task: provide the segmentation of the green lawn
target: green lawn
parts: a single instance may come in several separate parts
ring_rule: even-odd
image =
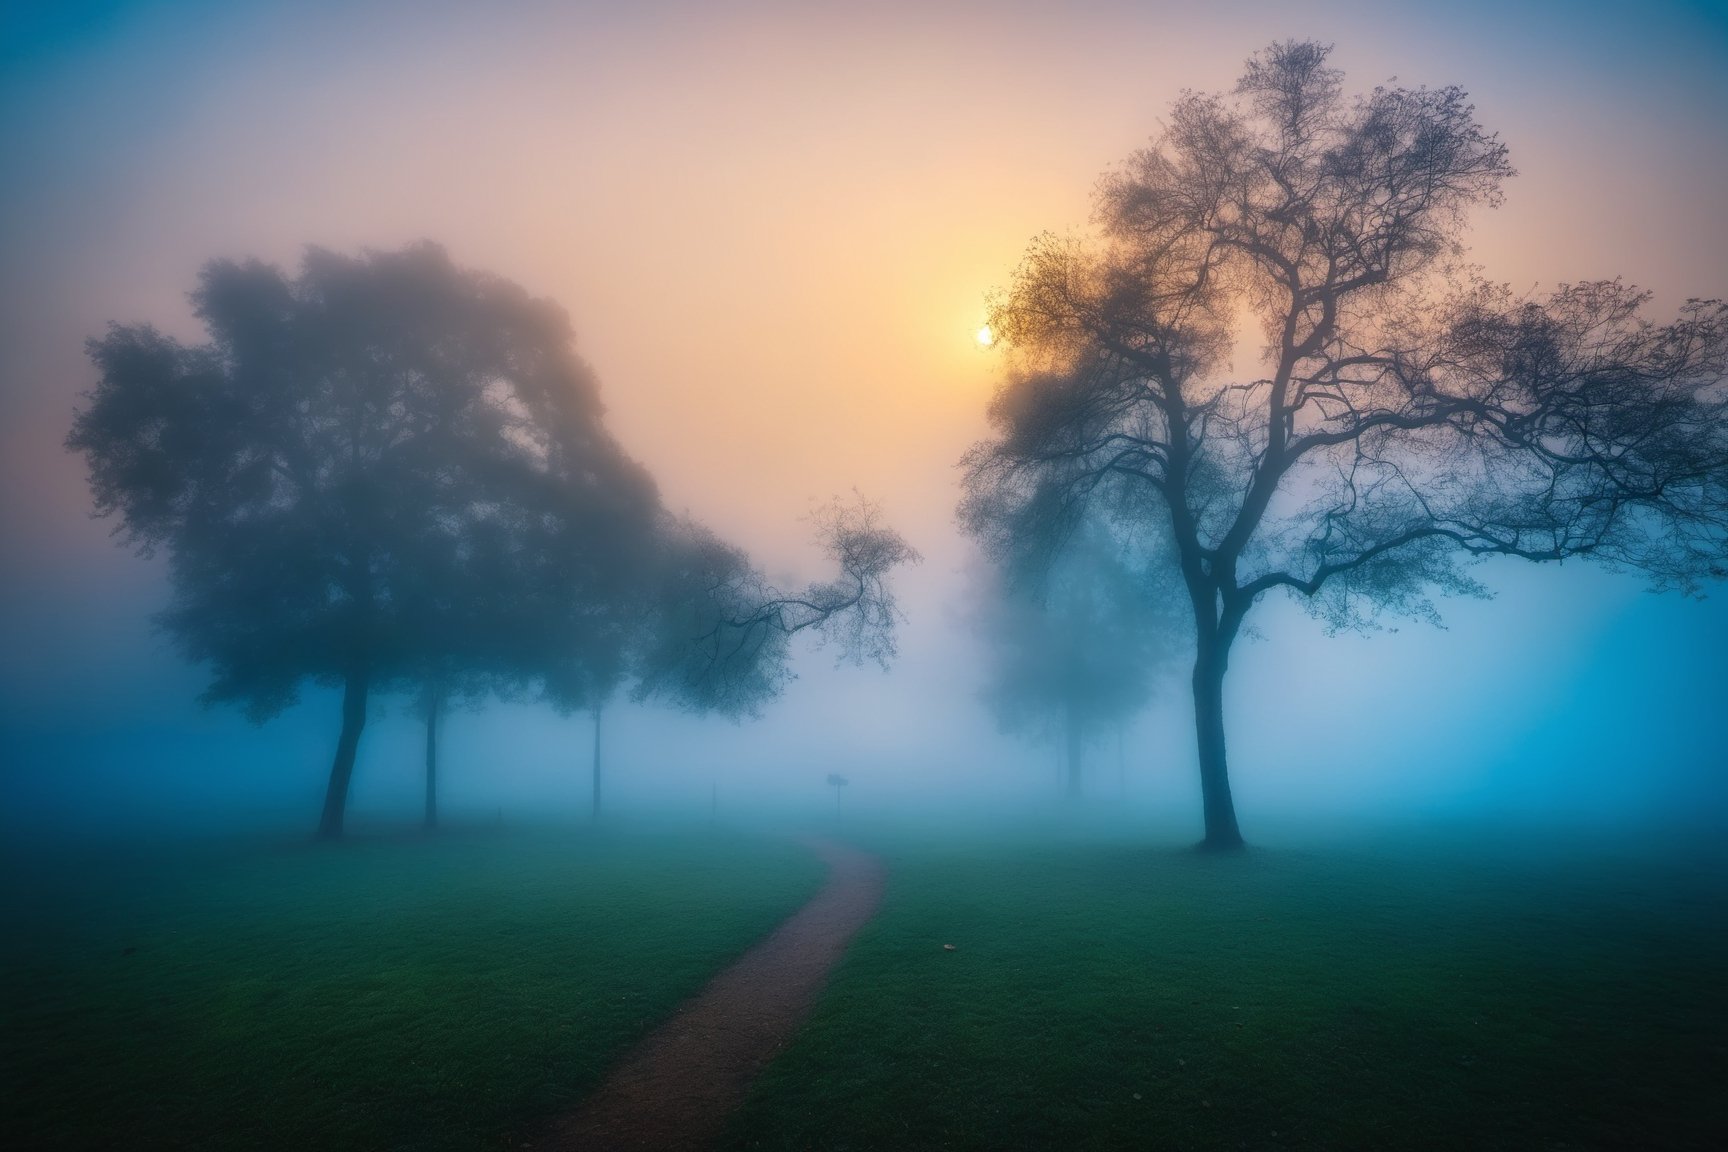
[[[1573,855],[1515,858],[1408,846],[1384,853],[1260,850],[1235,860],[1157,849],[1034,841],[950,845],[866,835],[892,866],[883,913],[858,937],[806,1030],[766,1074],[728,1134],[732,1149],[1717,1149],[1728,1128],[1728,889],[1720,867]],[[794,844],[728,833],[571,832],[361,840],[340,847],[244,845],[13,860],[4,911],[0,1146],[39,1148],[479,1149],[518,1146],[595,1082],[620,1051],[817,888],[821,866]]]
[[[0,1147],[35,1149],[463,1149],[513,1147],[596,1082],[612,1058],[817,889],[821,865],[793,843],[724,834],[568,833],[464,834],[319,846],[300,844],[8,860],[0,1002]]]
[[[1635,1149],[1728,1147],[1728,902],[1719,868],[1571,856],[1485,860],[1467,850],[1309,853],[1268,849],[1224,859],[1171,850],[1027,843],[942,849],[880,840],[892,867],[883,912],[858,938],[806,1030],[759,1083],[728,1135],[733,1149]]]

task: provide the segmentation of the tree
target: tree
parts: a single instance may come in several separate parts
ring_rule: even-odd
[[[860,497],[849,503],[837,499],[817,510],[813,518],[816,541],[839,571],[835,578],[791,593],[773,587],[742,550],[723,542],[702,526],[686,520],[674,524],[667,534],[645,643],[638,660],[637,698],[661,698],[692,711],[715,712],[732,717],[755,716],[793,677],[789,666],[790,638],[808,630],[835,646],[842,662],[873,662],[885,668],[897,652],[894,630],[900,616],[888,575],[900,565],[920,562],[918,553],[881,520],[879,507]]]
[[[258,722],[288,707],[305,681],[343,687],[342,723],[318,830],[321,837],[340,836],[349,784],[372,692],[406,683],[448,685],[447,675],[506,670],[524,660],[546,569],[543,544],[586,527],[652,517],[653,485],[605,434],[594,379],[573,352],[570,324],[559,308],[497,278],[456,268],[438,246],[427,243],[351,258],[312,247],[294,279],[260,261],[209,263],[191,298],[211,340],[189,348],[146,325],[117,326],[88,345],[101,379],[76,416],[67,446],[87,456],[97,514],[119,516],[118,534],[145,553],[166,547],[173,592],[161,623],[185,655],[212,668],[205,703],[237,702]],[[585,580],[599,587],[614,579],[604,536],[585,541]],[[503,581],[478,599],[487,567]]]
[[[538,636],[528,617],[541,609],[528,578],[531,561],[543,561],[544,541],[535,539],[533,530],[558,513],[561,503],[548,500],[540,510],[525,506],[530,493],[518,489],[514,506],[489,503],[454,509],[430,522],[430,535],[415,541],[396,599],[404,621],[401,688],[410,694],[425,727],[425,827],[436,828],[440,723],[454,706],[478,707],[490,699],[521,697],[532,682],[534,668],[523,638]]]
[[[505,662],[515,684],[538,687],[539,695],[563,714],[586,710],[593,716],[592,813],[599,816],[602,792],[601,733],[603,710],[633,672],[658,583],[668,519],[645,472],[640,485],[597,483],[584,451],[562,453],[545,477],[546,491],[529,504],[539,511],[529,524],[530,536],[522,551],[529,570],[519,583],[525,589],[506,631],[514,640]]]
[[[1043,570],[1017,572],[1015,563],[993,565],[984,576],[975,623],[993,650],[983,697],[1004,731],[1058,742],[1063,748],[1067,796],[1078,799],[1082,791],[1084,749],[1113,727],[1117,729],[1146,704],[1181,622],[1169,612],[1173,601],[1154,558],[1134,556],[1095,519],[1081,525]]]
[[[1687,591],[1722,574],[1728,516],[1728,423],[1724,419],[1728,306],[1693,300],[1665,325],[1642,318],[1647,296],[1615,280],[1562,287],[1547,296],[1518,297],[1453,265],[1469,208],[1496,204],[1511,170],[1503,144],[1479,126],[1462,90],[1384,87],[1348,101],[1322,44],[1278,43],[1250,60],[1232,95],[1184,95],[1162,137],[1100,183],[1095,239],[1038,237],[988,322],[1020,359],[990,409],[996,435],[969,453],[963,521],[1000,547],[1003,535],[1058,540],[1095,504],[1135,509],[1136,522],[1166,534],[1193,614],[1195,716],[1207,849],[1241,846],[1225,753],[1224,684],[1230,653],[1251,606],[1270,591],[1288,592],[1335,628],[1366,627],[1383,611],[1433,615],[1432,592],[1483,592],[1467,570],[1470,559],[1504,554],[1539,561],[1585,556]],[[1235,323],[1252,317],[1265,335],[1260,376],[1237,380],[1228,372]]]
[[[834,500],[814,515],[817,542],[839,570],[837,577],[791,594],[774,588],[745,553],[689,518],[662,517],[653,548],[632,591],[617,595],[588,649],[602,654],[572,662],[556,660],[546,686],[549,698],[565,711],[586,706],[594,716],[592,815],[599,816],[601,804],[601,720],[605,704],[628,681],[633,699],[662,701],[690,712],[721,715],[736,720],[757,716],[792,678],[790,640],[806,630],[835,645],[841,661],[872,661],[885,668],[895,653],[894,629],[900,617],[888,576],[895,567],[920,560],[917,553],[896,533],[881,523],[879,508],[860,497],[851,503]]]
[[[701,523],[660,513],[651,534],[634,534],[612,553],[613,569],[630,577],[602,599],[586,598],[570,583],[543,612],[544,618],[577,622],[572,628],[544,630],[537,658],[546,698],[561,712],[593,712],[593,816],[601,815],[601,717],[614,695],[627,688],[637,703],[654,698],[687,711],[736,719],[756,717],[791,681],[791,637],[808,631],[835,645],[841,660],[887,666],[895,653],[894,629],[901,618],[887,574],[904,563],[918,563],[919,554],[881,520],[880,510],[860,496],[851,503],[835,499],[815,512],[816,541],[839,571],[835,578],[792,593],[777,590],[741,549],[726,543]]]
[[[541,696],[563,715],[586,710],[592,718],[591,789],[591,816],[599,818],[602,801],[602,723],[604,711],[631,674],[648,612],[647,583],[603,601],[589,598],[574,590],[547,613],[547,620],[561,621],[563,626],[548,631],[534,662],[541,672]],[[644,580],[652,579],[653,569],[642,569]]]

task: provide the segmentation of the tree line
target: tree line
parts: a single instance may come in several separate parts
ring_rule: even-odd
[[[281,713],[308,683],[341,689],[341,721],[317,834],[341,836],[352,773],[372,699],[387,692],[415,698],[426,724],[426,822],[435,824],[438,719],[454,701],[537,697],[564,711],[591,710],[597,729],[603,707],[621,692],[733,717],[753,715],[787,683],[789,637],[808,628],[828,633],[852,659],[889,659],[897,613],[888,573],[917,556],[866,501],[830,504],[817,518],[821,542],[839,570],[831,580],[790,592],[774,589],[742,550],[663,507],[651,476],[606,431],[596,378],[575,353],[571,325],[561,309],[498,277],[458,268],[437,244],[350,256],[311,248],[294,277],[260,260],[209,262],[190,298],[209,340],[188,346],[146,325],[117,325],[88,345],[100,379],[77,413],[67,445],[86,457],[97,513],[117,518],[120,537],[145,554],[166,551],[172,594],[159,622],[184,656],[210,669],[203,702],[239,705],[256,722]],[[595,760],[594,805],[600,807],[600,763]]]
[[[1184,94],[1160,136],[1100,181],[1093,234],[1038,236],[988,318],[1011,359],[989,413],[994,432],[965,455],[960,521],[989,561],[972,613],[993,648],[987,699],[1006,729],[1061,739],[1073,792],[1086,744],[1142,707],[1167,662],[1187,655],[1207,849],[1242,846],[1226,753],[1227,716],[1255,718],[1254,700],[1226,713],[1226,671],[1252,608],[1270,593],[1289,595],[1333,629],[1370,628],[1387,613],[1434,617],[1436,594],[1487,594],[1471,567],[1485,558],[1588,559],[1691,594],[1728,571],[1728,304],[1693,299],[1666,323],[1645,318],[1649,295],[1613,279],[1518,295],[1463,262],[1469,213],[1498,203],[1513,167],[1460,89],[1383,86],[1349,97],[1325,45],[1291,40],[1252,56],[1232,92]],[[67,441],[88,460],[96,508],[139,550],[166,549],[174,593],[160,621],[184,654],[212,671],[204,699],[271,717],[309,683],[342,688],[341,724],[319,833],[337,836],[370,697],[412,693],[427,719],[428,819],[434,818],[437,719],[452,702],[529,695],[596,715],[596,809],[600,711],[620,692],[730,716],[751,715],[785,685],[790,636],[819,628],[853,658],[888,661],[897,617],[889,574],[917,556],[867,502],[831,505],[817,527],[838,574],[801,591],[774,589],[742,551],[662,507],[652,480],[605,432],[596,381],[578,357],[564,312],[499,278],[457,268],[435,244],[350,257],[312,248],[295,278],[258,261],[208,264],[192,297],[210,340],[188,347],[146,325],[116,326],[89,346],[100,376]],[[1236,334],[1250,323],[1264,340],[1249,374],[1235,370]]]

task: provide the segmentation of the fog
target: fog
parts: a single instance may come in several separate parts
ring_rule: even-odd
[[[80,397],[97,379],[82,344],[112,323],[149,323],[189,342],[203,338],[186,298],[207,259],[257,256],[292,269],[307,243],[349,252],[434,239],[462,266],[495,273],[568,310],[619,442],[655,476],[663,499],[747,550],[782,587],[825,578],[810,510],[836,494],[862,490],[924,561],[893,576],[904,621],[887,671],[795,638],[795,681],[753,721],[696,716],[657,704],[618,704],[607,714],[608,812],[620,818],[828,819],[839,772],[848,815],[966,827],[1085,820],[1191,838],[1200,828],[1193,717],[1185,669],[1172,669],[1122,739],[1091,748],[1084,798],[1063,799],[1056,749],[1004,735],[980,700],[988,652],[969,620],[976,547],[956,527],[961,455],[988,432],[984,410],[1006,367],[973,336],[1035,233],[1084,228],[1095,179],[1153,136],[1182,89],[1228,89],[1246,56],[1284,35],[1331,40],[1351,92],[1381,81],[1463,86],[1518,168],[1502,207],[1472,216],[1470,259],[1517,290],[1615,275],[1654,291],[1654,314],[1727,291],[1728,19],[1711,5],[1460,4],[1394,12],[1380,4],[999,4],[777,5],[606,5],[67,4],[11,15],[0,73],[0,816],[9,836],[312,826],[336,738],[339,694],[317,688],[265,726],[195,702],[205,680],[149,624],[169,596],[164,561],[133,556],[91,515],[83,461],[61,448]],[[1728,684],[1728,600],[1651,594],[1636,574],[1496,559],[1473,570],[1495,596],[1440,602],[1445,628],[1396,619],[1377,634],[1336,636],[1277,593],[1257,607],[1226,683],[1232,781],[1247,838],[1491,820],[1602,828],[1716,824],[1728,810],[1721,727]],[[453,821],[512,823],[587,814],[591,721],[523,702],[449,713],[441,756],[442,805]],[[423,785],[419,718],[402,696],[375,699],[350,798],[355,828],[413,824]]]

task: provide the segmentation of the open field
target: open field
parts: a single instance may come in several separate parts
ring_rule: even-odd
[[[805,1029],[760,1080],[724,1140],[729,1149],[1710,1149],[1728,1129],[1728,887],[1720,854],[1710,861],[1562,850],[1487,855],[1467,844],[1401,844],[1381,851],[1258,849],[1241,858],[1202,857],[1176,848],[1022,835],[995,842],[875,832],[854,837],[889,864],[885,905],[854,942]],[[482,1149],[519,1146],[586,1093],[627,1046],[817,889],[821,866],[793,842],[734,833],[635,831],[412,836],[331,846],[236,844],[35,860],[32,872],[13,866],[6,905],[4,1065],[6,1147]]]
[[[595,835],[567,832],[409,837],[341,845],[236,845],[8,862],[4,947],[0,1146],[37,1149],[468,1149],[504,1146],[582,1096],[620,1051],[815,891],[821,865],[792,843],[720,833]]]
[[[808,1027],[763,1079],[730,1130],[731,1149],[1667,1149],[1728,1147],[1728,889],[1719,866],[1564,853],[1482,858],[1466,845],[1365,852],[1257,850],[1244,858],[1202,857],[1173,849],[1025,844],[937,848],[883,838],[891,874],[882,914],[858,937]]]

